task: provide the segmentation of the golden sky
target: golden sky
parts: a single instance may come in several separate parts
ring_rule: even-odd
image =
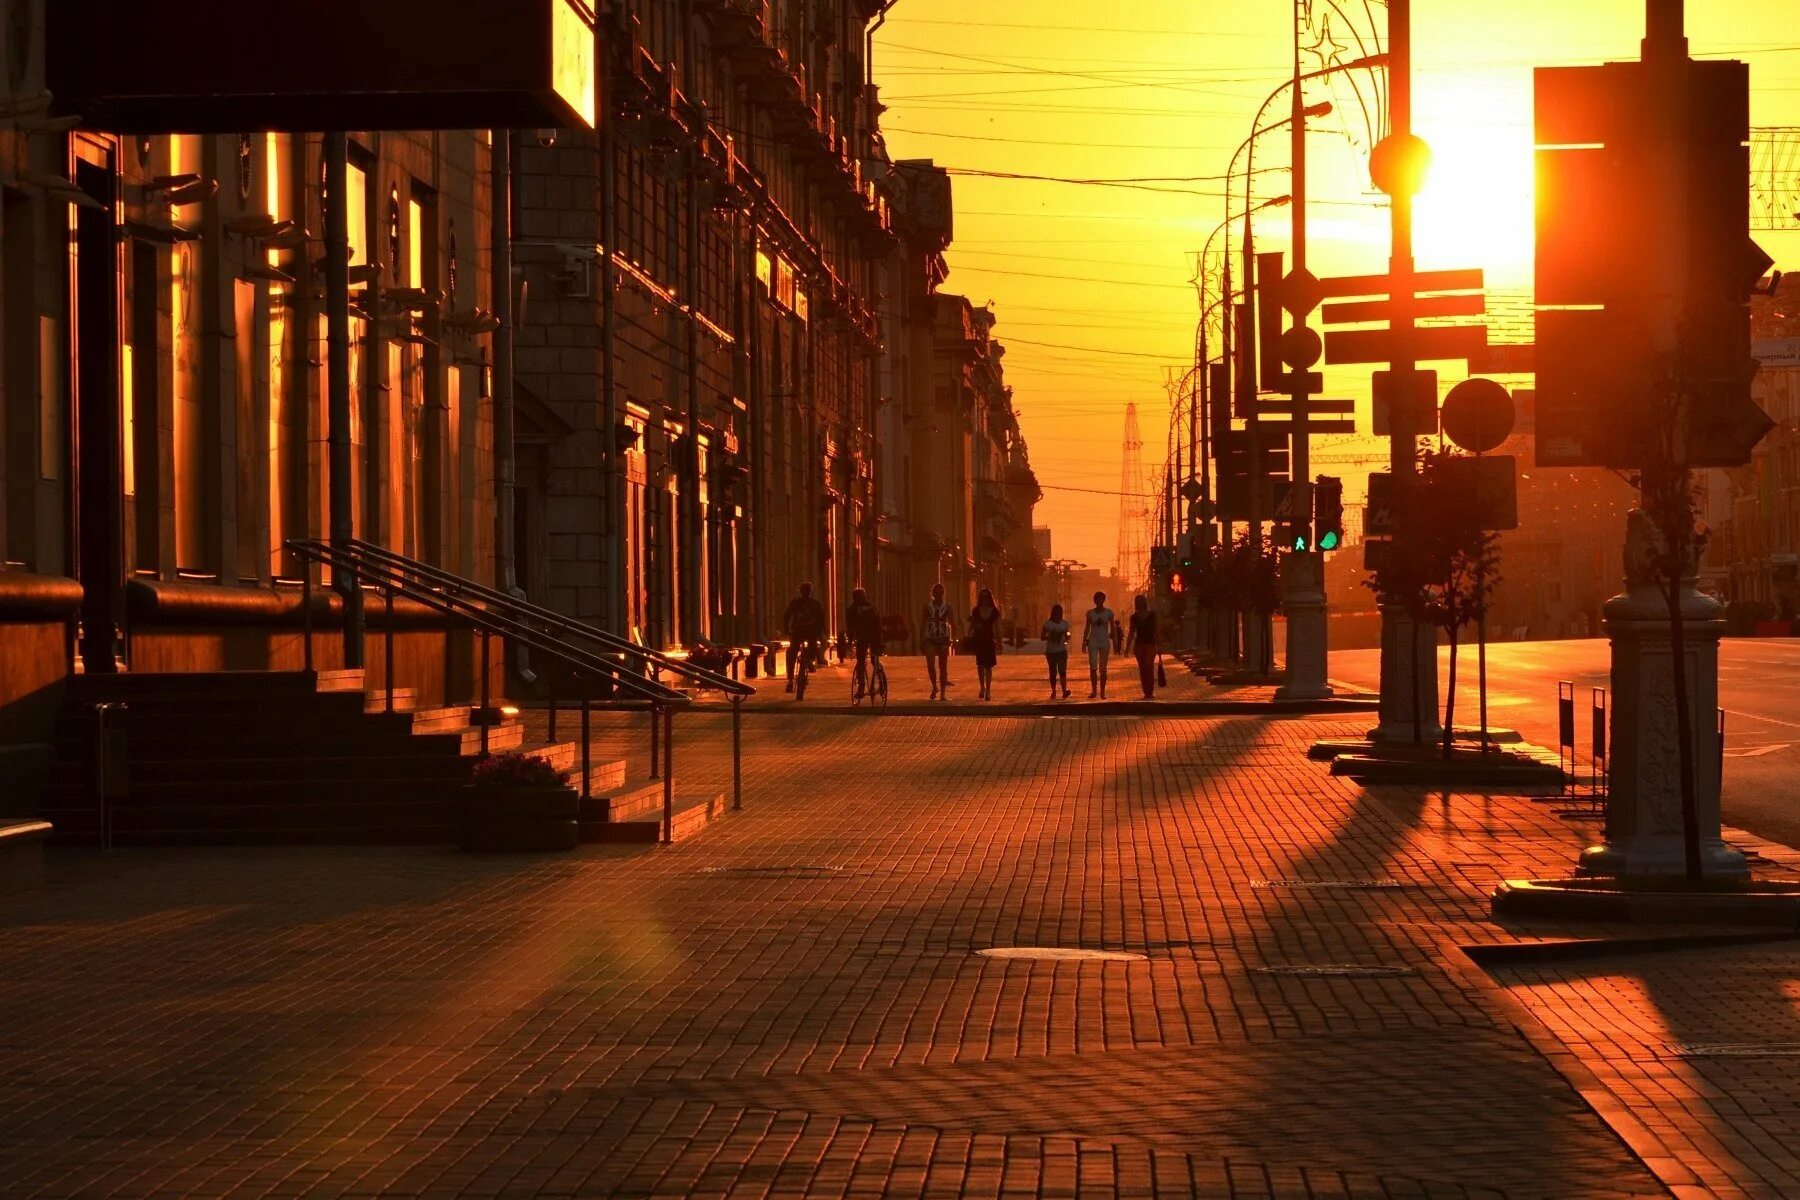
[[[1115,564],[1124,405],[1138,403],[1146,469],[1159,477],[1167,436],[1166,374],[1191,364],[1197,303],[1191,282],[1193,255],[1225,214],[1221,177],[1262,101],[1291,71],[1291,0],[1131,0],[975,5],[965,0],[901,0],[875,39],[889,148],[895,157],[928,157],[956,170],[1142,182],[1108,187],[963,174],[954,178],[956,225],[948,289],[995,306],[1009,380],[1045,495],[1036,522],[1053,528],[1054,553],[1105,568]],[[1637,57],[1643,0],[1415,0],[1415,128],[1434,149],[1433,172],[1418,206],[1417,251],[1421,268],[1479,266],[1514,324],[1496,340],[1531,340],[1521,323],[1531,271],[1531,67]],[[1315,122],[1309,142],[1309,260],[1320,275],[1385,270],[1388,214],[1367,186],[1364,104],[1375,100],[1366,72],[1360,96],[1342,85],[1308,84],[1307,101],[1331,100],[1334,113]],[[1688,26],[1692,53],[1750,61],[1753,125],[1800,125],[1800,27],[1795,0],[1690,0]],[[1312,0],[1348,60],[1385,34],[1385,6],[1360,0]],[[1386,444],[1365,436],[1315,443],[1316,470],[1345,475],[1352,496]],[[1258,140],[1257,199],[1288,193],[1286,131]],[[1367,430],[1367,370],[1327,369],[1327,395],[1356,397]],[[1278,207],[1257,217],[1258,250],[1285,249],[1289,216]],[[1753,235],[1785,267],[1800,261],[1800,232]]]

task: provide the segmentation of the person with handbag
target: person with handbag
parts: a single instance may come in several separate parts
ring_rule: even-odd
[[[968,619],[968,640],[976,662],[981,700],[990,700],[993,675],[1000,649],[1000,628],[1001,612],[994,600],[991,589],[982,588],[978,600]]]
[[[1130,618],[1125,650],[1135,656],[1144,700],[1155,699],[1156,671],[1158,663],[1157,616],[1145,595],[1135,597],[1134,611]]]

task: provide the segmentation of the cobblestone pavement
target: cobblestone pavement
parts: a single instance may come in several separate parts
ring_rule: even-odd
[[[1504,876],[1561,871],[1593,829],[1525,799],[1359,789],[1302,757],[1309,741],[1361,728],[1343,720],[749,718],[745,811],[675,848],[595,848],[555,857],[478,857],[431,849],[59,852],[49,887],[0,907],[0,1188],[5,1197],[189,1195],[450,1196],[1658,1196],[1695,1167],[1671,1156],[1738,1152],[1722,1139],[1681,1138],[1627,1119],[1655,1077],[1626,1061],[1609,1091],[1561,1063],[1544,1024],[1455,948],[1460,941],[1516,939],[1485,922],[1485,893]],[[678,769],[717,778],[719,716],[694,714]],[[1569,1039],[1624,1021],[1551,996]],[[1006,959],[982,950],[1043,946],[1113,952],[1100,960]]]

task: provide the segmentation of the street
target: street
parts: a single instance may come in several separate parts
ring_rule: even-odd
[[[1800,845],[1800,664],[1800,639],[1726,639],[1721,643],[1719,696],[1727,717],[1723,809],[1725,821],[1789,846]],[[1603,638],[1541,642],[1495,643],[1488,648],[1490,725],[1515,729],[1528,741],[1554,749],[1557,742],[1557,683],[1564,680],[1576,684],[1576,749],[1585,762],[1591,750],[1590,711],[1593,687],[1608,687],[1608,644]],[[1330,657],[1331,678],[1373,690],[1379,685],[1379,652],[1375,650],[1334,651]],[[1476,655],[1472,645],[1461,652],[1456,724],[1474,726],[1477,720]],[[1440,687],[1447,677],[1448,649],[1440,654]]]

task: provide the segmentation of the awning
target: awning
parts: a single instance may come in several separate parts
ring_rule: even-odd
[[[47,82],[60,113],[78,114],[96,128],[127,133],[590,127],[595,123],[598,78],[594,15],[584,0],[187,0],[175,8],[138,0],[55,0],[47,6]]]

